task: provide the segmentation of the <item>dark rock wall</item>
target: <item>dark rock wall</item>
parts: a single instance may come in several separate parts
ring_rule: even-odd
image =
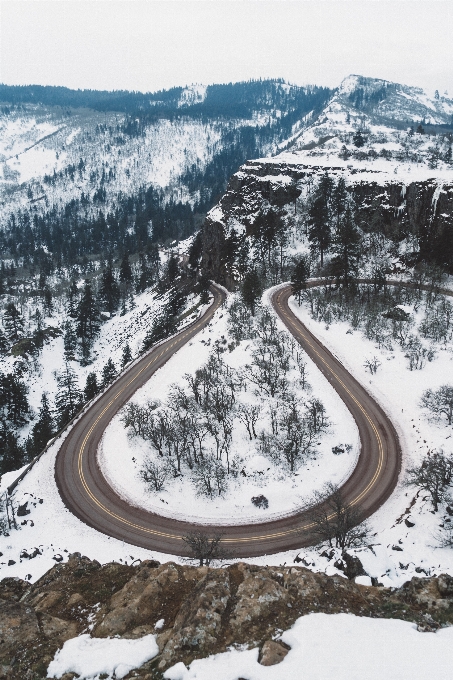
[[[396,178],[391,183],[379,184],[378,179],[374,182],[360,180],[359,172],[351,170],[355,181],[347,186],[357,212],[357,218],[362,230],[378,229],[391,239],[398,241],[410,234],[415,236],[419,243],[420,259],[434,262],[453,274],[453,183],[441,185],[435,179],[405,184]],[[280,207],[286,205],[289,213],[293,202],[290,183],[279,182],[279,176],[289,177],[292,182],[313,180],[313,188],[320,174],[326,170],[322,166],[294,165],[249,161],[231,178],[226,191],[214,212],[215,218],[208,215],[203,227],[203,266],[213,279],[231,288],[235,283],[229,281],[223,264],[222,253],[230,224],[236,221],[244,225],[246,233],[254,215],[263,204]],[[345,170],[339,167],[330,167],[329,174],[339,177]]]

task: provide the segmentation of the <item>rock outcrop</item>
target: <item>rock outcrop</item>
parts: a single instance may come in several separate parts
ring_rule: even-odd
[[[398,240],[410,234],[418,240],[419,251],[418,257],[451,269],[452,265],[446,254],[453,253],[453,184],[435,178],[408,183],[395,177],[393,181],[383,180],[379,173],[368,168],[348,170],[343,166],[333,164],[329,166],[304,163],[283,161],[276,158],[246,162],[231,178],[226,191],[219,203],[208,213],[203,228],[203,267],[214,279],[230,288],[235,286],[226,266],[225,255],[226,240],[233,227],[248,234],[256,215],[262,206],[285,207],[288,213],[293,213],[298,187],[315,185],[320,175],[327,171],[333,178],[346,177],[346,186],[356,210],[359,223],[366,231],[372,227],[382,231],[387,237]]]
[[[361,585],[340,576],[329,576],[300,567],[262,567],[241,563],[224,568],[195,567],[146,561],[134,567],[114,563],[102,565],[76,553],[64,564],[56,565],[33,585],[17,579],[5,579],[0,582],[0,678],[15,680],[45,678],[47,666],[57,650],[69,638],[88,632],[95,637],[117,636],[127,638],[136,638],[151,633],[156,633],[159,652],[157,657],[130,676],[149,680],[162,677],[163,670],[180,661],[189,664],[192,660],[225,650],[232,645],[259,647],[259,660],[264,666],[280,663],[289,649],[277,638],[282,630],[288,629],[298,617],[313,612],[335,613],[348,612],[365,616],[398,618],[416,622],[420,631],[434,630],[442,625],[453,623],[453,578],[446,574],[431,578],[414,578],[397,589]]]

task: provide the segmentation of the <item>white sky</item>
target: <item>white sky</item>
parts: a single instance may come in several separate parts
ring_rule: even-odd
[[[81,0],[0,0],[0,81],[7,84],[65,85],[72,88],[157,90],[175,85],[236,81],[252,78],[281,77],[298,84],[338,85],[345,76],[354,73],[381,78],[453,94],[453,0]]]

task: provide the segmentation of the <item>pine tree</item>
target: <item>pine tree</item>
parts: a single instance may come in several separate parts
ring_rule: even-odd
[[[127,253],[125,253],[122,259],[120,267],[120,275],[119,273],[120,280],[127,288],[131,284],[133,280],[133,276],[131,267],[129,262],[129,258]]]
[[[87,376],[86,382],[84,390],[84,397],[85,401],[89,401],[95,397],[99,392],[99,388],[96,375],[94,372],[90,372]]]
[[[0,475],[16,470],[23,466],[25,464],[26,460],[24,449],[19,445],[18,436],[15,432],[5,421],[0,421]]]
[[[26,417],[29,413],[30,409],[27,398],[28,389],[27,385],[23,382],[13,373],[0,375],[0,412],[2,417],[17,426],[23,425],[26,421]]]
[[[199,280],[200,296],[200,303],[204,305],[209,303],[210,281],[208,274],[202,274]]]
[[[251,269],[245,276],[242,286],[242,298],[246,306],[250,309],[252,316],[254,316],[257,302],[262,294],[262,288],[260,278],[257,271],[255,269]]]
[[[45,311],[47,316],[51,316],[53,311],[53,298],[51,289],[47,286],[46,286],[43,292],[45,294],[43,295],[44,299],[43,301],[44,311]]]
[[[44,392],[41,398],[41,405],[37,421],[33,427],[26,444],[26,448],[30,458],[39,454],[45,447],[48,442],[52,437],[54,433],[54,423],[47,394]]]
[[[335,254],[331,262],[332,272],[343,286],[348,287],[357,273],[358,265],[360,239],[360,234],[354,223],[352,212],[348,206],[338,226],[333,243],[333,250]]]
[[[312,205],[309,211],[309,222],[308,237],[312,252],[319,252],[321,267],[323,266],[324,254],[330,246],[331,240],[331,229],[329,215],[329,211],[326,197],[319,192],[317,192]]]
[[[9,344],[5,335],[1,329],[0,330],[0,356],[5,356],[7,353],[9,349]]]
[[[6,334],[7,338],[13,342],[17,342],[20,338],[24,329],[24,322],[21,314],[12,301],[6,305],[3,317]]]
[[[88,364],[90,348],[95,336],[99,329],[100,321],[98,306],[92,292],[91,285],[86,280],[82,296],[77,307],[77,327],[76,332],[81,341],[82,357],[82,361],[84,365]]]
[[[128,343],[127,342],[123,349],[122,356],[121,365],[123,369],[128,363],[132,362],[132,355],[130,347]]]
[[[67,362],[75,359],[75,354],[77,347],[77,338],[74,330],[73,325],[70,321],[66,321],[63,326],[64,332],[63,340],[64,344],[64,351],[65,361]]]
[[[57,415],[59,429],[63,427],[77,414],[82,402],[82,396],[78,384],[76,375],[73,369],[66,362],[64,370],[57,375],[57,392],[55,402],[55,410]]]
[[[77,314],[77,303],[79,292],[75,280],[73,279],[70,284],[68,292],[68,299],[67,314],[72,318],[76,318]]]
[[[347,200],[347,194],[345,181],[343,177],[340,177],[337,185],[332,193],[332,208],[336,218],[337,227],[341,216],[343,214],[346,208]]]
[[[170,284],[174,282],[179,275],[180,274],[178,260],[174,253],[172,252],[169,259],[167,263],[166,272],[166,276]]]
[[[103,387],[105,387],[112,383],[115,378],[117,374],[116,368],[111,358],[109,358],[107,362],[104,366],[102,372],[102,383]]]
[[[102,279],[100,291],[100,298],[104,303],[107,310],[110,314],[114,313],[118,306],[120,298],[120,290],[115,278],[111,260],[109,260],[108,264],[102,275]]]
[[[363,147],[365,143],[365,141],[362,134],[360,130],[358,130],[353,136],[353,142],[356,147],[359,148]]]
[[[291,282],[292,291],[293,295],[297,295],[299,304],[300,304],[302,291],[306,289],[307,280],[310,275],[310,268],[309,261],[307,257],[302,256],[297,262],[294,269],[293,276]]]

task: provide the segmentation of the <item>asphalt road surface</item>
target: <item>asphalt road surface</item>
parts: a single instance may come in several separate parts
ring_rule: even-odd
[[[92,404],[68,433],[57,456],[55,472],[56,483],[64,503],[80,520],[103,533],[136,546],[176,555],[187,555],[187,548],[181,537],[191,532],[205,529],[209,535],[223,534],[222,542],[238,557],[252,557],[308,546],[315,542],[308,510],[272,521],[227,527],[207,527],[164,517],[130,505],[115,493],[105,479],[97,463],[97,450],[104,431],[113,417],[131,398],[169,358],[211,321],[214,314],[225,300],[225,292],[214,286],[214,302],[201,319],[174,337],[159,345],[117,379],[113,385],[96,401]],[[341,489],[346,503],[359,507],[363,517],[369,517],[387,500],[396,485],[401,464],[401,452],[395,428],[382,409],[366,390],[295,316],[289,309],[290,286],[279,288],[273,295],[272,303],[276,312],[289,330],[335,389],[354,417],[360,433],[361,450],[356,468]],[[321,285],[318,281],[309,285]]]

